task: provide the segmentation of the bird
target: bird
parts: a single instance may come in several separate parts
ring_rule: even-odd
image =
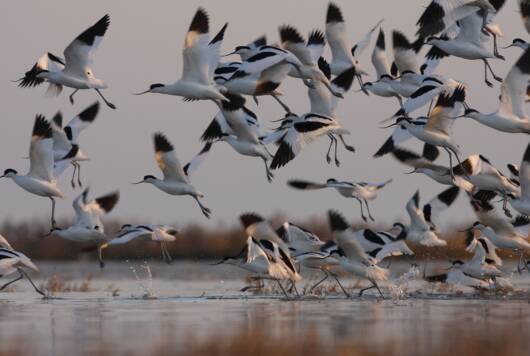
[[[390,83],[391,88],[401,96],[404,97],[410,97],[420,86],[424,77],[421,71],[421,67],[419,63],[418,53],[424,43],[418,40],[412,44],[405,35],[401,31],[394,30],[392,33],[392,41],[394,57],[394,62],[397,69],[399,71],[400,77],[388,82]]]
[[[246,99],[240,95],[228,93],[226,94],[228,101],[221,102],[221,109],[201,136],[201,141],[205,142],[210,145],[216,142],[227,142],[235,151],[244,156],[257,157],[261,158],[264,162],[267,180],[271,182],[274,177],[273,173],[269,170],[269,162],[273,157],[262,140],[263,135],[261,127],[256,114],[245,106]],[[211,145],[208,149],[210,151]]]
[[[51,230],[50,234],[75,242],[93,242],[97,243],[98,257],[100,268],[104,268],[104,263],[102,257],[102,251],[105,247],[109,238],[105,233],[104,225],[101,220],[102,216],[111,212],[119,201],[119,191],[115,191],[106,195],[90,200],[88,198],[89,189],[87,187],[81,194],[74,199],[72,204],[75,214],[75,222],[67,228],[56,227]]]
[[[263,142],[268,144],[273,143],[277,144],[278,148],[271,163],[271,168],[276,169],[284,166],[298,155],[305,146],[320,137],[325,135],[331,140],[326,156],[326,162],[331,163],[330,153],[333,145],[335,146],[335,164],[339,167],[338,152],[338,138],[349,152],[355,152],[355,148],[345,142],[344,135],[349,135],[350,131],[344,128],[336,114],[337,102],[336,97],[330,96],[328,91],[323,89],[323,85],[319,82],[314,82],[314,87],[307,90],[310,101],[310,112],[299,116],[293,113],[288,114],[282,119],[279,127],[264,137]],[[354,69],[350,69],[335,77],[331,82],[331,86],[336,92],[345,93],[351,88],[355,73]],[[318,66],[329,76],[329,65],[321,58]]]
[[[402,107],[403,103],[401,95],[399,95],[393,87],[393,83],[392,82],[394,79],[391,73],[386,52],[385,35],[383,30],[381,28],[372,54],[371,60],[376,72],[377,80],[373,82],[365,82],[363,85],[363,89],[367,92],[375,94],[376,96],[385,97],[393,97],[397,99],[400,107]]]
[[[406,234],[406,241],[421,245],[428,247],[442,246],[446,246],[447,242],[439,238],[436,223],[439,214],[451,206],[456,199],[460,190],[458,187],[450,187],[440,193],[421,208],[419,204],[420,200],[419,189],[406,204],[406,209],[410,219],[410,224],[407,229]]]
[[[241,215],[240,216],[240,221],[244,228],[246,235],[254,237],[261,247],[273,255],[275,259],[282,264],[289,275],[289,279],[294,283],[302,279],[295,266],[294,261],[286,244],[278,235],[269,222],[259,215],[255,213],[246,213]]]
[[[182,74],[180,79],[173,83],[169,84],[154,83],[150,85],[149,89],[143,92],[137,93],[137,95],[142,95],[148,93],[154,93],[180,96],[189,101],[194,100],[213,100],[217,105],[217,100],[227,100],[220,89],[214,82],[213,77],[220,58],[220,47],[224,38],[224,34],[228,24],[224,25],[214,38],[210,40],[209,29],[209,18],[206,10],[202,8],[198,8],[192,20],[184,41]]]
[[[530,250],[530,244],[528,241],[528,229],[530,226],[530,222],[528,218],[524,216],[518,216],[512,220],[500,213],[490,201],[497,194],[489,192],[481,192],[470,196],[470,202],[477,219],[469,229],[478,230],[494,244],[497,248],[510,250],[520,253],[520,259],[517,268],[520,269],[523,262],[524,252]]]
[[[69,165],[73,165],[74,169],[71,180],[72,189],[76,187],[74,179],[77,171],[77,185],[82,188],[80,162],[91,159],[80,150],[78,139],[81,132],[93,123],[99,111],[99,102],[95,102],[76,116],[63,128],[62,123],[62,115],[60,111],[52,118],[51,123],[53,140],[54,162],[54,176],[59,177]]]
[[[116,109],[115,105],[107,100],[99,90],[107,88],[107,84],[102,80],[95,77],[92,69],[95,52],[99,46],[110,24],[110,17],[108,14],[103,16],[100,20],[77,36],[64,50],[64,59],[47,52],[39,58],[37,62],[20,80],[19,87],[35,87],[45,82],[49,82],[48,94],[57,95],[62,91],[63,86],[75,89],[69,96],[70,103],[74,103],[73,97],[79,90],[94,89],[109,108]]]
[[[267,45],[267,36],[263,35],[250,42],[249,44],[237,46],[235,47],[234,51],[223,56],[225,57],[233,55],[239,55],[241,60],[241,61],[245,61],[249,58],[255,55],[258,51],[260,47]]]
[[[20,273],[18,277],[0,286],[0,291],[3,290],[12,284],[23,278],[27,279],[35,290],[39,294],[46,298],[47,296],[46,292],[38,288],[24,269],[28,268],[38,272],[39,270],[36,265],[24,254],[13,249],[5,237],[0,234],[0,277],[8,276],[17,272]]]
[[[385,127],[399,126],[374,155],[375,157],[379,157],[392,151],[396,146],[414,136],[425,143],[443,148],[449,154],[449,163],[452,168],[453,164],[453,154],[459,163],[461,163],[459,156],[459,147],[453,138],[451,129],[456,117],[463,111],[463,104],[466,94],[464,86],[461,86],[454,90],[452,94],[442,93],[438,98],[436,105],[428,117],[420,117],[415,120],[405,117],[401,117],[397,118],[395,123]],[[454,175],[451,169],[451,179],[454,179]]]
[[[516,182],[517,181],[520,185],[520,192],[515,191],[511,194],[507,194],[509,203],[511,207],[521,214],[525,216],[530,216],[530,144],[528,144],[523,156],[520,168],[513,167],[512,170],[515,170],[517,178]]]
[[[257,275],[253,279],[260,281],[264,279],[270,279],[276,282],[287,299],[288,295],[281,281],[289,279],[291,275],[287,270],[281,258],[262,247],[261,243],[257,241],[254,237],[248,236],[242,249],[237,255],[225,257],[215,265],[225,263],[237,266]],[[260,289],[264,287],[263,282],[256,286],[247,286],[241,289],[242,292],[252,289]],[[274,242],[268,241],[268,245],[272,247],[274,251],[278,251],[277,245]]]
[[[500,82],[503,79],[495,75],[488,60],[492,58],[505,59],[494,50],[493,52],[484,46],[484,42],[485,38],[483,34],[484,21],[484,17],[481,12],[475,11],[466,16],[458,21],[459,32],[457,36],[453,39],[446,36],[442,36],[438,37],[432,36],[427,37],[426,44],[435,46],[447,54],[468,60],[482,60],[484,63],[484,81],[490,87],[494,86],[488,79],[488,69],[494,79]],[[490,3],[485,0],[482,2]]]
[[[163,133],[158,132],[153,135],[153,139],[155,152],[155,157],[158,167],[163,173],[163,179],[159,179],[152,175],[145,175],[141,181],[132,184],[137,184],[146,183],[151,184],[160,190],[171,195],[189,195],[196,201],[205,217],[210,218],[211,210],[202,204],[199,198],[203,198],[204,194],[197,190],[191,183],[189,176],[204,157],[200,153],[193,161],[189,162],[186,166],[182,167],[176,155],[175,149],[171,143]]]
[[[530,134],[530,120],[525,111],[525,104],[527,97],[527,89],[530,78],[530,49],[527,49],[514,65],[508,73],[501,86],[500,102],[497,111],[493,113],[485,114],[469,107],[462,116],[467,117],[501,132]]]
[[[309,79],[306,79],[301,69],[303,65],[295,55],[288,51],[281,48],[269,45],[265,45],[260,47],[254,55],[241,63],[237,71],[232,74],[222,85],[228,92],[236,94],[250,95],[254,97],[266,95],[271,95],[288,114],[292,110],[278,97],[282,94],[276,90],[286,78],[292,69],[296,70],[305,85],[309,87],[314,87]]]
[[[370,211],[368,200],[372,200],[377,199],[378,191],[382,189],[388,184],[392,182],[391,179],[381,183],[356,182],[340,181],[334,178],[330,178],[324,183],[318,183],[296,179],[292,179],[287,182],[288,185],[293,188],[303,190],[314,190],[328,188],[333,188],[343,197],[356,199],[359,203],[361,208],[361,218],[365,221],[367,221],[363,208],[363,202],[366,207],[370,220],[375,221]]]
[[[178,231],[175,227],[167,225],[153,225],[155,224],[138,225],[124,224],[117,233],[107,244],[107,246],[118,245],[125,244],[135,240],[144,241],[153,241],[159,243],[161,248],[162,258],[167,264],[171,264],[172,258],[167,249],[167,243],[176,241],[177,237]]]
[[[400,222],[395,223],[390,231],[375,231],[369,228],[366,228],[354,231],[354,237],[366,253],[372,257],[378,263],[388,257],[395,256],[410,255],[414,255],[414,252],[409,248],[405,242],[407,231],[406,227]]]
[[[473,257],[462,265],[462,270],[469,275],[475,278],[488,279],[502,276],[502,271],[496,266],[502,266],[502,261],[495,251],[496,247],[489,239],[484,236],[482,236],[475,238],[473,230],[469,230],[466,240],[466,252],[474,252]]]
[[[389,280],[389,270],[377,266],[377,261],[365,252],[362,247],[352,235],[350,226],[346,222],[343,216],[336,211],[330,210],[328,213],[328,218],[334,240],[337,244],[338,248],[332,252],[331,256],[336,258],[339,262],[340,266],[346,271],[354,274],[357,276],[368,280],[372,285],[359,291],[359,297],[367,290],[373,288],[377,289],[381,297],[385,298],[377,282]]]
[[[452,264],[447,273],[442,274],[438,275],[427,276],[425,280],[432,283],[435,282],[440,282],[449,284],[454,285],[459,285],[469,287],[480,290],[490,290],[490,280],[487,281],[482,278],[474,277],[464,271],[464,262],[459,260],[454,260]]]
[[[325,41],[324,34],[319,30],[314,30],[309,34],[307,42],[305,41],[296,28],[290,25],[282,25],[279,29],[281,44],[282,48],[292,53],[297,57],[301,64],[299,71],[291,68],[289,75],[296,78],[302,76],[306,79],[310,79],[314,82],[319,80],[335,97],[343,98],[342,93],[335,91],[332,87],[329,80],[318,67],[318,61],[321,56],[325,46]]]
[[[353,68],[355,72],[355,76],[358,80],[362,89],[363,83],[362,76],[368,74],[361,67],[357,56],[365,49],[369,42],[371,35],[379,25],[379,22],[360,43],[350,48],[347,42],[346,27],[341,9],[334,3],[330,2],[327,9],[326,18],[325,36],[332,53],[332,60],[330,64],[331,73],[335,75],[339,75],[345,71]]]
[[[59,198],[63,199],[64,195],[58,186],[57,181],[53,173],[54,159],[52,129],[50,124],[43,115],[38,114],[35,119],[32,134],[29,152],[30,168],[26,175],[21,175],[14,169],[10,168],[6,169],[0,178],[11,178],[19,187],[32,194],[48,198],[52,201],[51,223],[52,229],[56,226],[55,215],[55,198]]]

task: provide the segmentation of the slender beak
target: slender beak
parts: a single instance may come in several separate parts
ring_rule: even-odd
[[[502,47],[502,49],[506,49],[516,46],[513,44],[511,44],[505,47]]]
[[[142,181],[137,182],[133,182],[130,184],[138,184],[145,183],[145,182],[143,179]]]
[[[226,57],[236,54],[236,51],[232,51],[234,52],[231,52],[227,54],[220,56],[222,57]]]
[[[413,170],[409,172],[405,172],[404,174],[408,174],[406,175],[417,173],[417,171],[418,170],[414,169]]]
[[[393,124],[386,126],[379,127],[383,129],[394,127],[392,126],[396,126],[399,124],[397,123],[393,123]]]
[[[147,90],[142,92],[136,93],[131,93],[134,95],[142,95],[148,93],[152,92],[151,91],[151,89],[149,89]]]
[[[7,176],[3,175],[1,176],[0,177],[1,178],[5,178]]]

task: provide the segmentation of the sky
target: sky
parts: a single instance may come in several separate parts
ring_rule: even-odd
[[[103,106],[95,122],[81,137],[81,148],[93,159],[82,164],[82,181],[91,188],[92,197],[120,189],[121,200],[109,217],[138,220],[148,223],[203,223],[212,228],[222,222],[232,224],[242,212],[255,211],[265,215],[281,212],[297,220],[324,215],[329,208],[337,209],[354,221],[360,220],[358,202],[344,198],[331,190],[304,192],[292,190],[284,184],[291,178],[321,181],[331,177],[343,180],[378,182],[393,178],[393,183],[384,189],[371,205],[372,212],[381,224],[408,219],[403,206],[419,187],[424,203],[445,188],[423,176],[402,174],[408,170],[388,156],[377,160],[371,157],[390,133],[377,123],[397,110],[397,101],[351,92],[339,103],[338,116],[351,135],[346,138],[358,150],[354,154],[340,149],[342,165],[338,168],[327,164],[324,157],[330,140],[322,138],[309,146],[293,161],[275,173],[274,184],[267,183],[261,159],[240,156],[225,143],[216,144],[202,166],[192,175],[192,182],[205,196],[202,202],[213,210],[212,220],[205,219],[192,198],[167,195],[150,185],[131,185],[147,174],[161,175],[154,160],[152,133],[163,131],[174,145],[180,160],[186,163],[201,149],[199,138],[217,111],[212,102],[183,102],[180,98],[156,94],[135,96],[131,93],[146,90],[151,83],[171,83],[180,76],[182,65],[181,51],[188,26],[198,6],[203,6],[209,12],[211,32],[217,32],[225,22],[229,22],[222,49],[223,54],[266,33],[270,43],[278,41],[278,26],[289,23],[305,34],[314,28],[324,29],[327,1],[298,1],[291,0],[245,1],[226,0],[180,1],[69,1],[65,0],[35,1],[0,1],[0,33],[3,52],[0,74],[0,169],[13,168],[24,174],[30,166],[27,157],[32,126],[36,114],[41,113],[50,119],[59,109],[67,121],[99,98],[94,91],[79,91],[73,106],[67,101],[71,90],[67,88],[56,98],[45,98],[45,86],[23,90],[10,81],[19,78],[45,50],[62,56],[62,51],[72,39],[107,13],[111,16],[111,24],[96,54],[94,73],[110,85],[103,94],[118,107],[115,111]],[[389,48],[390,31],[397,28],[412,38],[415,32],[415,23],[428,0],[389,0],[353,1],[336,1],[342,9],[352,45],[382,18]],[[507,162],[519,162],[529,140],[527,136],[500,133],[467,119],[461,119],[454,126],[455,136],[464,156],[481,152],[503,171]],[[450,57],[439,66],[438,73],[465,82],[468,86],[468,104],[483,112],[496,111],[500,84],[491,89],[483,83],[483,63]],[[0,219],[16,222],[50,218],[50,203],[48,199],[30,195],[8,179],[0,181]],[[508,45],[514,37],[528,38],[519,16],[515,0],[508,1],[497,17],[504,34],[500,46]],[[289,78],[278,88],[293,111],[301,114],[309,110],[307,91],[300,80]],[[262,97],[257,107],[250,99],[248,103],[265,127],[275,127],[271,121],[281,118],[284,113],[272,98]],[[81,191],[70,188],[70,168],[60,179],[60,186],[67,197],[57,204],[57,217],[73,218],[71,202]],[[454,222],[473,221],[474,215],[462,195],[444,218],[449,228]],[[491,60],[497,74],[503,77],[521,54],[520,48],[501,50],[507,61]],[[370,58],[376,36],[360,59],[373,81],[375,73]],[[326,49],[325,56],[330,60],[330,51]],[[443,154],[439,162],[448,162]]]

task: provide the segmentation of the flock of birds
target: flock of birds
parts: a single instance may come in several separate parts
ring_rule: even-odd
[[[325,32],[314,30],[305,39],[292,24],[279,27],[280,44],[268,44],[264,36],[221,57],[221,49],[227,23],[211,38],[207,12],[200,7],[195,14],[184,40],[181,78],[170,84],[152,83],[147,90],[138,94],[156,93],[182,97],[186,101],[212,101],[218,112],[201,137],[205,147],[188,163],[182,166],[171,141],[160,131],[153,135],[155,158],[164,178],[146,175],[136,184],[149,183],[168,195],[190,195],[207,218],[213,213],[202,202],[204,194],[191,183],[190,178],[216,142],[226,141],[238,154],[259,158],[264,162],[266,177],[270,183],[274,176],[272,171],[283,167],[298,156],[305,146],[325,135],[330,141],[325,160],[339,166],[339,143],[350,153],[356,149],[344,139],[350,133],[342,124],[336,108],[357,82],[363,94],[396,99],[400,107],[392,117],[383,121],[394,130],[374,156],[389,155],[447,188],[421,207],[419,189],[406,204],[410,224],[395,223],[389,231],[354,230],[339,212],[331,210],[327,213],[334,240],[325,242],[308,230],[287,221],[277,229],[256,213],[242,214],[240,219],[248,238],[241,252],[220,261],[252,271],[258,280],[269,279],[275,281],[286,295],[301,278],[300,267],[320,270],[325,276],[311,290],[331,276],[349,297],[337,275],[338,268],[371,282],[367,289],[375,288],[383,295],[378,283],[389,279],[389,269],[380,264],[387,257],[414,254],[407,244],[431,248],[447,246],[438,231],[436,222],[440,214],[451,206],[461,191],[465,192],[478,219],[467,231],[466,250],[475,254],[469,261],[454,261],[445,275],[424,277],[430,281],[442,281],[489,290],[504,274],[497,249],[520,253],[519,271],[527,266],[523,253],[530,251],[527,231],[530,220],[530,144],[524,153],[521,164],[508,164],[510,175],[505,175],[480,153],[463,158],[452,134],[452,125],[464,116],[500,132],[530,134],[530,120],[525,111],[525,104],[530,98],[530,44],[517,37],[510,46],[524,50],[503,80],[494,73],[490,59],[505,59],[498,51],[497,38],[503,34],[494,19],[506,0],[432,0],[420,16],[415,40],[411,42],[401,31],[392,31],[392,61],[388,60],[386,39],[380,20],[357,44],[351,45],[341,10],[335,3],[329,3],[325,20]],[[15,169],[6,169],[1,177],[8,178],[29,193],[51,199],[51,234],[68,240],[97,243],[99,262],[103,268],[102,250],[107,247],[136,240],[158,241],[165,262],[172,262],[166,245],[177,238],[178,229],[164,225],[124,225],[115,236],[106,235],[101,218],[112,210],[119,200],[118,191],[90,200],[86,189],[74,199],[75,223],[67,228],[58,227],[55,220],[55,198],[65,198],[56,180],[70,166],[74,167],[70,185],[81,187],[81,164],[90,158],[80,149],[80,134],[94,122],[101,108],[97,101],[64,125],[60,111],[50,121],[40,114],[36,116],[31,137],[28,174],[19,174]],[[73,88],[69,102],[79,90],[95,90],[109,108],[117,109],[100,91],[108,86],[92,70],[94,54],[110,24],[110,17],[106,15],[70,42],[64,51],[64,59],[47,51],[19,81],[19,87],[33,87],[48,83],[47,94],[59,95],[64,87]],[[440,60],[448,56],[484,62],[484,82],[491,87],[490,76],[501,83],[498,111],[484,114],[471,108],[466,100],[468,85],[435,72]],[[374,220],[369,204],[391,180],[382,183],[350,182],[330,178],[325,183],[292,178],[287,184],[297,190],[335,189],[341,196],[359,201],[362,220]],[[0,237],[0,276],[19,273],[17,278],[3,285],[0,290],[24,277],[28,278],[38,293],[46,294],[31,281],[24,268],[38,270],[28,257],[12,248],[6,239]],[[275,130],[266,132],[255,113],[246,106],[247,97],[258,103],[259,96],[271,96],[286,112]],[[288,76],[300,80],[307,89],[310,107],[305,114],[293,113],[277,89]],[[358,57],[369,47],[373,36],[377,36],[371,58],[377,76],[370,82],[365,80],[368,75]],[[530,0],[519,0],[521,19],[530,34]],[[424,144],[422,153],[414,152],[402,145],[412,137]],[[436,163],[441,148],[449,155],[449,166]],[[222,62],[221,58],[238,55],[241,61]],[[331,62],[322,57],[327,44],[331,51]],[[514,219],[508,205],[518,213]],[[425,115],[414,114],[424,108]],[[502,210],[496,205],[502,201]]]

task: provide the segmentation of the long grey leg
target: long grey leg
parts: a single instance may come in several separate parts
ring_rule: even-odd
[[[269,94],[273,97],[288,114],[292,113],[289,107],[281,100],[279,98],[276,94],[273,93]]]
[[[342,284],[338,278],[337,275],[331,272],[330,273],[331,275],[336,281],[342,290],[346,297],[351,297],[351,295],[347,292]]]
[[[363,207],[362,200],[356,197],[354,197],[359,203],[360,204],[361,212],[361,219],[362,217],[363,221],[367,221],[366,216],[365,217]]]
[[[100,90],[96,88],[95,91],[96,89],[96,91],[105,103],[106,105],[112,109],[116,109],[116,106],[107,100],[100,91]]]
[[[73,96],[77,93],[79,89],[76,89],[70,94],[69,99],[70,102],[73,106],[74,102]]]
[[[75,183],[75,174],[76,176],[77,164],[76,166],[75,161],[72,161],[71,164],[74,168],[71,180],[71,185],[74,190],[76,186]]]
[[[364,202],[366,206],[369,218],[373,221],[375,221],[375,220],[371,214],[368,202],[366,199],[363,199]]]
[[[323,278],[320,280],[309,289],[309,293],[313,293],[312,292],[315,288],[321,284],[330,277],[329,276],[328,272],[325,269],[321,268],[320,270],[325,274],[324,278]]]
[[[272,172],[270,171],[267,160],[266,158],[262,157],[262,159],[265,165],[266,172],[266,176],[269,183],[271,183],[274,176]]]
[[[51,218],[52,230],[55,229],[56,225],[55,216],[55,201],[53,197],[49,197],[49,198],[52,202],[52,213]]]
[[[330,153],[335,139],[333,135],[329,134],[328,133],[328,137],[330,138],[330,144],[328,148],[328,150],[326,156],[326,160],[329,165],[331,162],[331,158]]]
[[[6,288],[10,285],[14,283],[23,278],[24,278],[24,276],[21,272],[20,275],[16,278],[5,284],[0,287],[0,290],[4,290]]]
[[[346,143],[344,138],[343,135],[338,135],[341,141],[345,148],[346,149],[351,152],[355,152],[355,148],[353,146],[349,145]]]
[[[484,65],[484,78],[485,82],[489,87],[493,87],[493,85],[488,79],[488,64],[486,59],[483,59]]]
[[[76,161],[75,164],[76,162],[77,168],[77,182],[79,187],[82,187],[81,176],[81,167],[80,163]]]
[[[205,217],[210,218],[211,212],[211,210],[203,205],[198,198],[199,197],[193,196],[194,200],[195,199],[199,206],[202,212],[205,216]]]
[[[47,296],[44,292],[37,287],[29,276],[26,272],[19,268],[19,272],[25,277],[26,277],[37,293],[41,294],[42,296],[46,298]]]

